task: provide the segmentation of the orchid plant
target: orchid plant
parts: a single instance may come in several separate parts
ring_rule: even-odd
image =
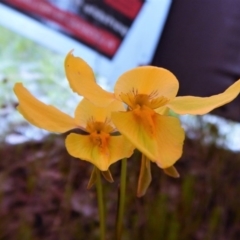
[[[109,181],[113,181],[111,173],[109,169],[110,165],[122,159],[120,190],[116,226],[116,239],[121,239],[126,181],[126,159],[132,155],[135,148],[141,152],[142,156],[136,196],[140,197],[145,194],[151,181],[151,162],[153,162],[167,174],[173,177],[180,177],[174,165],[181,156],[185,135],[179,119],[169,114],[170,110],[178,114],[187,114],[202,115],[235,99],[240,91],[240,79],[231,85],[225,92],[209,97],[199,97],[189,96],[177,97],[179,83],[176,77],[166,69],[150,66],[137,67],[122,74],[116,82],[113,93],[103,89],[96,83],[93,70],[83,59],[76,57],[70,51],[65,58],[65,72],[72,90],[85,98],[77,106],[74,117],[68,115],[52,106],[44,104],[34,97],[21,83],[17,83],[14,88],[15,93],[19,101],[18,110],[31,124],[51,132],[62,133],[75,129],[79,129],[80,133],[70,133],[67,137],[65,142],[66,148],[70,155],[93,164],[94,166],[89,182],[88,187],[96,183],[99,194],[99,204],[101,239],[105,239],[105,221],[99,172]]]

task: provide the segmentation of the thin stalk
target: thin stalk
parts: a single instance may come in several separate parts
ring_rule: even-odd
[[[126,158],[121,160],[121,174],[120,185],[120,189],[118,195],[118,209],[116,223],[116,240],[121,240],[122,232],[123,220],[124,210],[126,191],[126,185],[127,167],[127,160]]]
[[[100,222],[100,240],[105,240],[105,230],[106,226],[105,217],[105,207],[103,197],[103,189],[102,184],[100,171],[97,169],[96,168],[97,179],[96,184],[97,192],[98,206]]]

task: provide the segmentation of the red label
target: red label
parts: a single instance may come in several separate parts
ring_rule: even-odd
[[[46,1],[40,0],[35,0],[34,2],[31,0],[8,0],[11,4],[24,10],[45,18],[46,19],[53,21],[57,23],[64,29],[71,34],[80,39],[91,45],[96,49],[108,55],[113,56],[117,50],[120,44],[121,40],[111,33],[103,29],[99,29],[98,27],[91,24],[86,21],[78,16],[70,12],[64,11],[52,5]]]
[[[132,19],[134,19],[137,15],[143,3],[141,0],[104,0],[104,2],[108,4],[110,6],[124,15]]]

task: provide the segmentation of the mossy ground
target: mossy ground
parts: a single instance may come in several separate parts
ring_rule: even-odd
[[[152,170],[153,180],[145,196],[138,199],[135,194],[140,163],[139,154],[135,154],[128,162],[127,196],[123,239],[151,239],[155,240],[162,239],[170,240],[201,239],[237,240],[240,233],[240,213],[239,202],[240,190],[239,183],[240,155],[235,153],[220,149],[212,145],[203,147],[197,142],[186,140],[184,150],[184,155],[176,166],[182,176],[178,179],[174,179],[167,176],[152,163]],[[18,145],[2,145],[0,151],[0,239],[12,240],[41,239],[50,240],[61,239],[65,240],[78,239],[98,239],[98,213],[95,187],[89,190],[86,189],[92,167],[89,163],[72,158],[67,154],[64,144],[64,136],[49,135],[43,141],[33,142],[28,142]],[[115,182],[111,184],[104,180],[105,198],[107,205],[107,229],[108,239],[114,239],[113,237],[119,179],[120,162],[111,167]]]

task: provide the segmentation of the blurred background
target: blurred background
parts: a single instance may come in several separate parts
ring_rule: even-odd
[[[72,115],[80,97],[71,91],[66,80],[63,65],[64,59],[68,51],[74,48],[74,54],[83,58],[93,67],[98,83],[106,89],[111,90],[118,76],[129,68],[148,64],[167,68],[175,74],[180,83],[179,95],[208,96],[222,92],[235,81],[240,78],[240,2],[236,0],[209,1],[205,0],[160,1],[154,0],[143,1],[139,0],[65,1],[36,1],[6,0],[0,3],[0,166],[0,240],[24,240],[41,239],[52,240],[99,239],[98,214],[95,186],[88,191],[86,188],[92,167],[89,163],[72,158],[67,154],[64,144],[65,135],[54,135],[30,125],[16,110],[18,102],[12,90],[15,82],[22,82],[37,97],[46,103],[51,104]],[[145,196],[139,199],[135,196],[140,164],[140,155],[137,151],[128,162],[128,175],[127,196],[123,239],[161,239],[172,240],[201,239],[238,240],[240,235],[240,211],[239,207],[240,185],[240,97],[231,103],[216,110],[206,116],[180,116],[186,135],[183,156],[175,165],[181,176],[178,180],[167,176],[152,163],[153,180]],[[104,181],[104,189],[107,202],[107,227],[108,239],[113,239],[120,165],[117,163],[110,167],[115,181],[112,185]]]

